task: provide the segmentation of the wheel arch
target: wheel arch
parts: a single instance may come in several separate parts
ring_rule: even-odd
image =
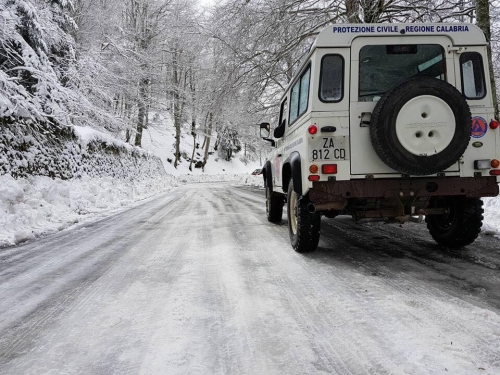
[[[293,178],[294,191],[301,196],[302,194],[302,186],[301,165],[301,161],[300,154],[295,151],[289,155],[283,164],[282,173],[282,187],[288,186],[288,181]]]

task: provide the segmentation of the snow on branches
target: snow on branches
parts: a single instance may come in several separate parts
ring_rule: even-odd
[[[70,101],[78,102],[77,94],[70,89],[70,78],[75,61],[75,55],[71,37],[63,30],[71,27],[71,22],[65,14],[66,1],[16,0],[0,0],[0,69],[0,117],[3,122],[14,122],[18,120],[26,120],[63,125],[70,125]]]

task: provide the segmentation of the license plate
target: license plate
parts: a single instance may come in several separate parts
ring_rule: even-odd
[[[322,161],[337,160],[344,160],[348,159],[347,141],[346,137],[315,137],[311,145],[310,160],[316,161],[318,160]]]

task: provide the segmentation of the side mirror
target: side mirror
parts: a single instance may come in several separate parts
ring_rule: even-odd
[[[280,138],[284,135],[286,127],[286,119],[283,119],[282,123],[275,129],[274,133],[274,137],[276,138]]]
[[[268,123],[261,123],[260,126],[260,137],[263,138],[268,138],[270,135],[270,124]]]

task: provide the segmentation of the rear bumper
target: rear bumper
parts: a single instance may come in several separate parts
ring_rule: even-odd
[[[499,186],[495,177],[488,177],[446,177],[391,179],[370,179],[342,181],[314,182],[312,188],[309,192],[309,197],[312,202],[316,203],[338,201],[353,198],[410,198],[440,196],[464,196],[472,198],[475,197],[493,197],[499,195]]]

